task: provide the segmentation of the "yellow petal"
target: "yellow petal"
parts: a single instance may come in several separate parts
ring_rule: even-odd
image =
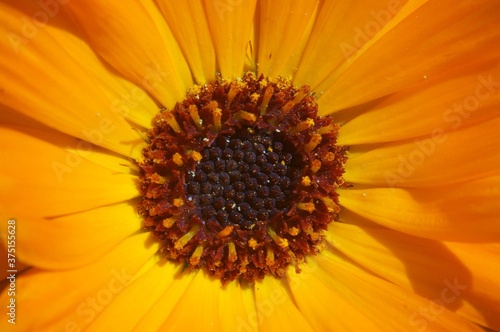
[[[500,30],[496,27],[500,16],[500,8],[496,1],[486,0],[482,1],[470,0],[457,2],[452,0],[438,1],[422,1],[409,1],[404,8],[366,44],[353,56],[317,87],[316,91],[324,93],[319,100],[319,107],[329,111],[340,110],[382,97],[434,77],[471,61],[478,57],[483,57],[494,49],[500,40]]]
[[[124,173],[120,173],[86,160],[84,156],[92,154],[92,149],[82,149],[80,154],[73,153],[65,150],[60,144],[68,143],[78,148],[83,143],[73,139],[60,141],[61,135],[32,131],[20,132],[13,129],[0,127],[0,147],[2,163],[0,165],[0,196],[2,202],[9,202],[9,211],[13,213],[25,211],[29,211],[35,215],[46,217],[77,212],[128,200],[139,195],[134,176]]]
[[[255,315],[251,317],[250,324],[254,324],[255,319],[259,326],[259,331],[276,331],[281,330],[294,331],[313,331],[313,328],[296,306],[291,296],[289,288],[285,281],[270,277],[266,277],[264,280],[256,281],[255,286],[256,310]]]
[[[79,24],[93,49],[120,73],[155,97],[166,107],[171,107],[178,101],[183,100],[188,87],[192,84],[190,71],[172,34],[157,9],[152,3],[129,0],[125,2],[105,2],[93,0],[82,2],[68,2],[66,6]]]
[[[339,221],[343,223],[350,224],[362,227],[370,227],[385,228],[385,227],[371,220],[353,212],[350,209],[342,208],[339,214]]]
[[[349,331],[355,329],[359,331],[383,331],[364,315],[364,311],[358,306],[345,298],[339,286],[333,283],[325,283],[316,276],[320,273],[329,275],[335,273],[330,271],[321,269],[313,257],[306,263],[301,265],[302,272],[297,274],[293,268],[287,269],[287,277],[293,297],[301,313],[311,325],[315,331]]]
[[[206,273],[201,272],[196,274],[193,280],[166,320],[162,327],[164,329],[170,329],[176,331],[186,331],[194,327],[198,330],[207,331],[221,331],[222,326],[221,323],[222,311],[227,309],[219,305],[219,295],[222,291],[220,281],[214,278],[210,278]],[[199,296],[203,293],[203,297]],[[232,317],[227,318],[232,320]]]
[[[500,119],[497,118],[477,125],[460,127],[455,131],[447,133],[441,128],[437,128],[426,137],[394,143],[383,144],[366,147],[366,151],[351,149],[353,153],[346,163],[346,172],[344,176],[347,182],[374,185],[384,187],[423,187],[436,186],[461,182],[496,174],[500,166],[500,155],[498,151],[498,145],[500,141]]]
[[[500,176],[492,176],[473,181],[449,186],[426,189],[414,188],[393,188],[353,189],[339,190],[340,202],[344,207],[366,218],[390,228],[406,233],[432,239],[455,241],[491,241],[500,238],[500,225],[497,220],[500,213],[500,207],[498,203],[500,198]]]
[[[297,70],[297,66],[303,51],[316,15],[316,9],[318,5],[318,1],[286,0],[288,1],[261,1],[259,8],[259,14],[258,63],[258,72],[270,77],[275,77],[279,76],[291,78],[293,73]],[[288,7],[291,10],[281,10]]]
[[[25,318],[16,320],[16,329],[23,331],[69,330],[82,329],[89,325],[104,308],[109,305],[115,296],[125,289],[136,272],[158,249],[158,245],[148,240],[150,236],[148,232],[128,238],[100,260],[80,268],[60,271],[46,271],[33,268],[16,278],[16,300],[19,304],[16,313],[19,317]],[[9,298],[6,290],[0,295],[0,302],[3,306]],[[6,330],[9,324],[6,319],[1,319],[0,324],[0,330]]]
[[[19,127],[34,128],[40,130],[53,130],[49,127],[27,115],[20,113],[17,111],[0,105],[0,124],[3,126],[15,127]]]
[[[500,330],[500,293],[491,290],[498,288],[498,281],[496,277],[500,272],[500,264],[498,258],[500,254],[500,248],[498,242],[494,244],[480,244],[444,243],[448,248],[459,257],[462,262],[473,275],[471,289],[465,292],[470,294],[467,298],[468,310],[461,310],[459,313],[468,319],[495,330]]]
[[[207,20],[203,6],[202,0],[196,0],[176,2],[165,0],[156,0],[172,32],[176,38],[189,65],[193,76],[196,82],[200,84],[215,80],[216,70],[215,52],[211,38]]]
[[[160,292],[159,298],[140,320],[137,324],[131,326],[133,331],[139,332],[146,331],[158,331],[175,308],[180,299],[189,288],[194,278],[199,272],[189,273],[181,273],[177,272],[174,277],[173,280],[169,281],[165,292]],[[165,268],[161,270],[165,273]]]
[[[96,84],[97,78],[89,73],[98,66],[89,61],[89,70],[80,64],[80,59],[70,56],[63,45],[51,35],[52,28],[43,29],[36,26],[29,18],[37,14],[45,14],[42,10],[33,11],[28,3],[18,3],[14,5],[2,2],[0,6],[1,20],[0,33],[8,37],[0,39],[0,50],[5,60],[0,63],[2,92],[0,96],[0,104],[8,108],[20,112],[64,133],[83,139],[127,156],[137,157],[141,149],[131,148],[134,144],[139,146],[138,137],[123,118],[119,109],[114,108],[113,101],[107,98],[111,96],[111,91],[103,92],[104,85]],[[63,71],[64,75],[54,75]],[[111,78],[110,85],[114,84]]]
[[[31,265],[48,269],[65,269],[74,268],[95,261],[114,248],[120,241],[141,229],[142,218],[135,213],[135,207],[129,203],[124,203],[116,205],[108,206],[84,212],[48,220],[36,215],[30,215],[29,210],[15,215],[17,232],[16,237],[17,242],[16,253],[18,258]],[[7,234],[7,224],[1,226],[3,234]],[[7,238],[1,240],[6,243]]]
[[[112,112],[117,114],[144,128],[149,128],[153,116],[158,112],[158,108],[149,95],[140,87],[112,73],[109,69],[94,52],[87,43],[83,43],[80,35],[81,31],[76,28],[73,21],[66,11],[59,11],[57,4],[52,2],[51,5],[56,14],[44,29],[57,44],[64,48],[68,56],[76,60],[85,71],[87,73],[93,77],[95,82],[106,96],[109,101],[109,108]],[[30,12],[35,12],[41,9],[33,2],[30,8]]]
[[[313,88],[318,87],[323,80],[364,45],[392,19],[404,5],[407,1],[388,1],[384,0],[356,1],[343,0],[339,1],[323,1],[320,8],[316,22],[313,28],[293,81],[297,85],[309,84]],[[320,107],[321,113],[329,111]]]
[[[500,101],[500,67],[497,54],[496,59],[483,61],[468,68],[462,68],[450,75],[445,75],[434,80],[429,80],[415,88],[396,93],[383,99],[371,109],[345,123],[339,130],[338,144],[345,145],[386,142],[428,135],[438,128],[448,131],[490,119],[498,114],[497,108]],[[354,112],[346,111],[346,113],[352,114]]]
[[[256,312],[256,306],[253,287],[249,285],[242,285],[238,282],[231,282],[224,286],[219,294],[219,314],[222,327],[222,331],[237,331],[254,332],[258,331],[258,324],[251,324],[250,320]]]
[[[134,276],[129,285],[114,297],[110,304],[106,306],[89,327],[91,331],[108,331],[112,330],[121,331],[128,331],[140,321],[148,311],[152,309],[156,304],[159,298],[172,287],[183,287],[178,278],[179,271],[182,267],[174,263],[161,260],[156,256],[153,256],[147,264],[148,268],[144,274],[139,277]],[[181,279],[191,280],[189,276],[182,274]],[[168,313],[164,307],[163,320],[167,317]],[[144,331],[152,331],[152,329],[148,329]]]
[[[406,235],[391,230],[375,229],[366,229],[355,226],[338,223],[332,223],[329,228],[327,239],[330,244],[361,265],[395,284],[412,291],[419,295],[429,299],[434,299],[449,309],[475,322],[494,328],[498,328],[499,299],[497,294],[490,291],[495,288],[494,276],[500,267],[494,255],[498,255],[498,250],[488,250],[491,245],[485,244],[443,244],[439,242]],[[487,270],[483,266],[490,266]]]
[[[320,267],[316,274],[321,281],[340,293],[343,298],[363,313],[381,331],[400,331],[403,326],[409,330],[424,330],[428,328],[431,331],[481,331],[480,328],[444,307],[440,303],[429,300],[378,277],[372,275],[324,249],[321,254],[314,257]],[[349,320],[345,324],[353,330],[353,322]],[[338,310],[333,304],[331,310]],[[320,293],[315,293],[319,296],[324,296]]]
[[[218,68],[223,77],[228,78],[240,77],[243,72],[247,50],[249,46],[250,35],[253,21],[256,4],[256,0],[240,1],[222,1],[204,0],[205,9],[211,34],[215,49]]]

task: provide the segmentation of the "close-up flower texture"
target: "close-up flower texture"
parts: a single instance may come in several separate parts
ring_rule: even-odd
[[[6,331],[474,331],[500,331],[500,3],[496,0],[185,0],[1,0],[0,5],[0,258],[1,262],[0,331]]]

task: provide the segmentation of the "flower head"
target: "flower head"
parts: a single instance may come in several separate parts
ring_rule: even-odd
[[[262,1],[197,0],[189,1],[61,1],[18,2],[9,0],[0,3],[0,53],[0,148],[0,213],[6,277],[0,301],[6,313],[0,321],[1,330],[223,330],[227,331],[310,330],[479,330],[483,327],[500,331],[499,265],[499,170],[500,30],[500,8],[495,1]]]

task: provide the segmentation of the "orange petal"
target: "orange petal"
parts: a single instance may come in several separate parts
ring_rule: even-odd
[[[366,317],[363,310],[359,306],[345,298],[338,284],[334,283],[324,283],[318,276],[319,273],[328,275],[335,274],[330,271],[322,269],[313,257],[300,266],[302,270],[298,275],[293,268],[287,270],[287,278],[293,298],[301,313],[311,325],[315,331],[350,331],[355,329],[359,331],[382,331],[379,327]]]
[[[500,238],[500,225],[497,220],[500,213],[500,193],[498,189],[500,185],[500,176],[493,176],[479,179],[474,181],[447,186],[426,189],[416,188],[409,189],[397,188],[351,189],[339,190],[340,202],[344,207],[364,217],[387,227],[409,234],[433,239],[455,241],[491,241]]]
[[[275,77],[280,76],[290,78],[296,70],[310,32],[313,23],[314,23],[318,1],[286,0],[288,1],[261,1],[259,8],[259,25],[258,29],[259,33],[258,44],[258,72],[270,77]],[[281,10],[288,7],[291,10]]]
[[[148,240],[151,234],[143,233],[129,238],[123,242],[112,251],[94,263],[80,268],[60,271],[46,271],[35,268],[30,269],[16,278],[16,302],[19,303],[16,314],[24,319],[16,319],[16,329],[23,331],[68,330],[87,327],[105,307],[110,304],[114,297],[127,287],[137,270],[158,250],[158,245]],[[0,297],[0,303],[4,307],[10,298],[5,290]],[[1,319],[0,324],[0,330],[6,330],[9,324],[6,319]]]
[[[359,215],[346,208],[342,208],[339,214],[339,222],[349,224],[355,225],[361,227],[369,227],[386,228],[383,226],[375,222],[374,221]]]
[[[0,128],[0,150],[2,155],[1,160],[8,161],[0,163],[0,181],[1,185],[0,196],[3,203],[9,202],[8,210],[12,213],[28,211],[38,216],[46,217],[77,212],[128,200],[140,195],[135,183],[135,176],[109,169],[89,161],[83,157],[92,155],[93,151],[89,145],[75,139],[65,139],[64,135],[34,131],[20,132],[13,128]],[[77,147],[81,154],[65,151],[65,145]],[[128,168],[124,167],[126,173]]]
[[[17,256],[26,263],[42,268],[51,269],[65,269],[74,268],[95,261],[114,248],[120,241],[141,229],[142,219],[137,214],[134,206],[129,203],[101,207],[93,210],[48,220],[35,215],[31,215],[28,211],[14,215],[18,231],[16,235],[17,244],[16,249]],[[1,226],[2,231],[7,231],[7,224]],[[7,239],[2,239],[5,245]]]
[[[97,316],[95,320],[91,322],[89,329],[93,331],[110,331],[110,329],[118,331],[128,331],[134,326],[156,305],[159,298],[166,292],[173,288],[177,287],[182,289],[186,282],[180,282],[178,277],[181,266],[162,260],[157,256],[153,256],[132,279],[129,285],[116,295],[113,299]],[[181,278],[188,282],[191,278],[188,275],[183,274]],[[168,316],[167,308],[164,307],[163,318]],[[152,331],[152,329],[144,329],[144,331]],[[141,276],[141,270],[145,270]]]
[[[334,247],[361,265],[393,283],[429,299],[434,299],[449,309],[477,323],[494,328],[499,326],[498,314],[500,310],[497,292],[491,291],[496,288],[494,279],[495,273],[500,267],[495,256],[499,251],[488,250],[491,245],[485,244],[443,244],[439,242],[407,235],[387,229],[366,229],[355,226],[338,223],[332,223],[328,229],[327,241]],[[490,266],[487,270],[483,266]]]
[[[66,11],[59,11],[57,4],[52,2],[51,5],[56,14],[44,29],[54,42],[65,51],[65,55],[75,59],[85,72],[92,76],[95,82],[106,96],[109,101],[108,107],[111,111],[144,128],[149,128],[153,116],[158,112],[158,108],[155,103],[143,89],[124,79],[116,75],[110,71],[108,66],[98,57],[88,44],[82,42],[81,31],[75,26],[73,21]],[[32,2],[30,12],[37,12],[41,8]]]
[[[125,2],[105,2],[93,0],[82,2],[76,1],[67,3],[66,7],[71,13],[79,24],[94,50],[121,74],[154,96],[166,107],[171,107],[177,102],[183,100],[188,87],[192,84],[191,75],[189,68],[173,36],[160,13],[153,3],[134,0],[129,0]]]
[[[357,1],[341,0],[339,1],[323,1],[318,12],[318,16],[312,30],[294,78],[294,83],[298,85],[309,84],[314,89],[338,67],[364,45],[397,14],[407,1],[389,1],[383,0]],[[320,112],[329,112],[321,107]]]
[[[459,312],[468,319],[495,330],[500,330],[500,292],[498,292],[498,281],[497,277],[500,273],[500,263],[498,259],[500,255],[500,248],[498,242],[494,244],[486,244],[444,243],[457,256],[473,275],[471,289],[469,290],[470,296],[467,296],[469,307],[465,310]]]
[[[423,330],[429,328],[430,331],[482,331],[479,327],[442,306],[440,302],[434,302],[378,277],[372,275],[324,249],[321,254],[314,257],[319,267],[316,273],[319,280],[339,292],[341,297],[360,310],[380,331]],[[342,325],[355,326],[361,323],[348,321]],[[316,292],[317,296],[323,296],[321,292]],[[331,310],[338,310],[333,304]]]
[[[232,78],[241,76],[244,69],[245,59],[250,38],[256,4],[256,0],[240,1],[222,1],[204,0],[205,9],[211,34],[215,49],[218,68],[223,77],[228,78]]]
[[[207,331],[221,331],[221,326],[219,306],[220,281],[209,278],[204,272],[197,273],[190,285],[170,314],[162,327],[174,330],[182,331],[186,331],[195,326],[200,330]],[[203,300],[198,296],[203,293]],[[196,323],[193,325],[193,319],[196,319]],[[197,314],[193,318],[193,312]]]
[[[330,112],[350,107],[391,94],[405,88],[422,82],[481,57],[485,57],[491,52],[496,52],[495,47],[500,41],[500,30],[496,27],[500,16],[500,8],[495,1],[488,0],[480,1],[475,0],[459,1],[447,0],[438,2],[421,0],[408,2],[405,7],[366,44],[355,54],[319,85],[315,90],[324,93],[319,100],[319,106]]]
[[[425,187],[449,184],[471,180],[497,173],[500,166],[500,155],[498,151],[498,145],[500,141],[500,120],[498,118],[472,126],[460,128],[455,131],[447,133],[441,128],[437,128],[429,136],[410,141],[406,141],[370,146],[368,151],[351,149],[352,154],[345,164],[346,172],[343,176],[347,182],[385,187],[394,187],[398,186],[411,187]]]
[[[500,73],[500,67],[497,54],[494,60],[483,61],[468,68],[462,68],[450,75],[445,75],[434,80],[429,80],[415,88],[393,94],[382,100],[372,108],[344,124],[339,131],[338,145],[387,142],[428,135],[438,128],[448,131],[476,123],[498,116],[497,106],[500,101],[499,81]],[[349,110],[344,113],[353,113]]]
[[[82,67],[80,58],[73,58],[65,48],[69,45],[62,44],[58,37],[65,34],[60,31],[56,34],[52,34],[55,28],[46,25],[44,29],[36,27],[32,17],[48,16],[33,3],[26,2],[13,4],[2,2],[0,6],[1,33],[8,37],[0,39],[0,50],[5,60],[0,63],[1,72],[0,81],[2,88],[0,104],[23,114],[60,131],[104,147],[127,156],[137,157],[141,151],[130,146],[140,146],[137,135],[123,118],[121,111],[113,101],[120,101],[119,96],[113,94],[114,87],[119,85],[108,72],[102,77],[96,77],[98,71],[103,72],[102,65],[94,59],[88,63],[88,67]],[[67,24],[67,17],[56,15],[52,24]],[[64,39],[73,41],[70,45],[77,45],[75,37]],[[81,55],[85,60],[89,59],[88,52]],[[109,84],[96,84],[96,82],[106,82],[109,77]],[[53,75],[63,70],[65,75]],[[86,50],[85,46],[78,49]]]
[[[211,38],[207,20],[204,10],[202,0],[195,0],[178,2],[174,2],[166,0],[155,0],[161,10],[172,32],[176,38],[189,65],[193,76],[196,82],[200,84],[215,80],[216,74],[216,64],[214,47]]]
[[[239,331],[254,332],[258,331],[258,325],[255,324],[251,325],[250,320],[255,313],[256,307],[254,292],[254,287],[247,285],[243,285],[238,282],[233,281],[224,286],[219,294],[220,319],[223,331]]]
[[[255,282],[256,311],[249,321],[250,324],[256,324],[253,322],[257,321],[259,327],[259,331],[277,331],[281,330],[290,331],[313,331],[313,328],[296,306],[291,296],[288,286],[283,280],[278,280],[272,277],[267,277],[263,280]]]
[[[181,297],[186,293],[198,272],[190,273],[182,273],[177,272],[165,291],[160,293],[160,297],[140,320],[137,324],[133,325],[132,331],[138,332],[147,331],[158,331],[167,319],[167,318],[176,307]],[[195,320],[191,319],[191,323]]]

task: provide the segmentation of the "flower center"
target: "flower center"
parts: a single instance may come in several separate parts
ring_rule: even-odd
[[[171,110],[163,110],[156,116],[153,127],[149,132],[149,145],[143,150],[143,158],[137,163],[140,170],[140,188],[143,198],[138,207],[146,228],[154,232],[163,245],[161,251],[166,257],[195,269],[201,268],[225,282],[238,278],[252,282],[267,275],[282,277],[287,266],[292,263],[299,273],[301,263],[309,255],[317,253],[325,243],[322,233],[330,222],[337,220],[339,210],[336,189],[345,185],[342,178],[346,148],[335,145],[338,127],[331,118],[318,116],[316,103],[307,86],[296,88],[284,79],[273,81],[247,73],[242,79],[229,81],[220,79],[210,84],[195,87],[187,94],[186,99]]]
[[[204,220],[216,220],[223,226],[235,225],[242,229],[250,229],[259,221],[265,222],[279,213],[285,215],[291,206],[292,198],[292,190],[297,186],[303,165],[299,155],[295,155],[294,146],[283,133],[248,127],[246,129],[229,136],[222,135],[209,147],[204,148],[201,152],[202,160],[195,166],[195,170],[187,174],[186,181],[186,187],[187,199],[195,204]]]

